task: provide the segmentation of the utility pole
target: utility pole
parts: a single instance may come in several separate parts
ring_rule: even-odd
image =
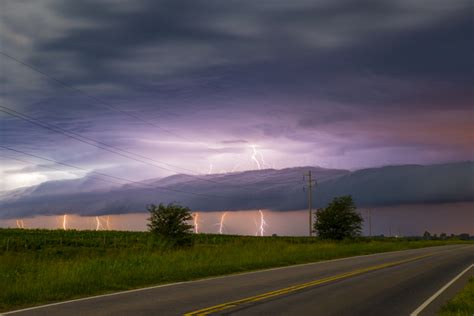
[[[309,177],[308,178],[308,201],[309,221],[309,235],[311,238],[313,229],[312,224],[312,189],[313,183],[311,170],[309,170],[307,174],[305,176]]]
[[[371,217],[371,209],[369,209],[368,212],[369,229],[369,235],[370,237],[372,236],[372,232]]]

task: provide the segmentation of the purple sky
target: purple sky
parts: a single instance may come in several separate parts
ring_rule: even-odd
[[[30,1],[5,0],[0,3],[0,51],[86,94],[72,90],[4,55],[0,55],[1,105],[61,128],[156,160],[165,170],[122,157],[39,127],[0,112],[0,145],[92,170],[104,170],[108,173],[137,180],[183,172],[204,173],[251,169],[262,167],[280,168],[307,165],[353,169],[391,164],[451,162],[474,159],[473,58],[472,2],[468,1],[270,1],[66,1],[52,0]],[[77,177],[83,173],[0,148],[0,191],[50,180]],[[253,160],[253,144],[258,152]]]

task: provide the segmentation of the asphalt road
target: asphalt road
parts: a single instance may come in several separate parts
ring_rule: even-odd
[[[474,245],[454,245],[363,256],[254,272],[197,281],[180,283],[55,304],[17,312],[17,315],[204,315],[211,314],[244,315],[409,315],[431,296],[474,262]],[[436,300],[419,315],[434,314],[442,301]],[[474,273],[471,268],[458,283]]]

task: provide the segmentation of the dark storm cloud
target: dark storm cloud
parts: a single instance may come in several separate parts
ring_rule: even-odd
[[[64,52],[70,53],[77,66],[88,70],[79,78],[68,78],[77,84],[89,84],[107,81],[126,86],[134,91],[149,90],[155,80],[162,80],[185,75],[199,83],[191,84],[191,90],[194,97],[211,92],[229,94],[234,97],[279,88],[285,93],[299,95],[303,93],[342,102],[359,103],[395,103],[414,99],[437,99],[437,94],[466,92],[473,79],[471,56],[473,44],[472,18],[468,10],[470,3],[455,1],[448,6],[440,3],[381,1],[351,2],[326,2],[285,4],[220,2],[216,1],[139,1],[128,10],[120,8],[120,4],[113,5],[92,1],[76,2],[59,2],[54,6],[56,14],[68,19],[82,21],[88,25],[69,28],[61,36],[35,43],[34,48],[39,57],[32,56],[33,62],[49,67],[46,56]],[[444,91],[426,95],[432,84],[443,85]],[[180,98],[182,91],[161,91],[173,98]],[[212,84],[203,84],[202,77],[210,79]],[[143,59],[154,54],[157,60]],[[130,70],[124,77],[122,68]],[[415,80],[414,85],[402,80]],[[148,67],[154,71],[150,77]],[[426,78],[429,82],[418,82]]]
[[[210,165],[230,171],[239,159],[248,159],[252,153],[250,145],[257,144],[267,161],[275,161],[277,167],[314,164],[345,168],[353,168],[392,163],[431,162],[472,159],[472,118],[473,51],[472,4],[468,1],[224,1],[43,1],[3,1],[1,9],[1,49],[64,82],[65,87],[1,55],[2,103],[34,117],[110,144],[202,173]],[[95,169],[123,166],[134,175],[147,173],[147,165],[140,171],[134,170],[136,162],[123,159],[58,134],[1,114],[0,134],[2,143],[62,161],[71,161]],[[151,126],[133,117],[141,116],[159,127]],[[67,86],[86,90],[86,95]],[[250,161],[241,168],[254,168]],[[164,175],[156,171],[147,177]]]

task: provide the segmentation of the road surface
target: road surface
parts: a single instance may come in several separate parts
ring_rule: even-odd
[[[433,315],[441,304],[461,286],[469,276],[474,274],[474,268],[466,269],[474,263],[474,245],[451,245],[355,257],[260,271],[190,282],[186,282],[83,299],[55,304],[14,312],[15,315],[207,315],[350,315],[409,315],[440,289],[465,270],[463,276],[436,299],[421,311],[420,315]]]

